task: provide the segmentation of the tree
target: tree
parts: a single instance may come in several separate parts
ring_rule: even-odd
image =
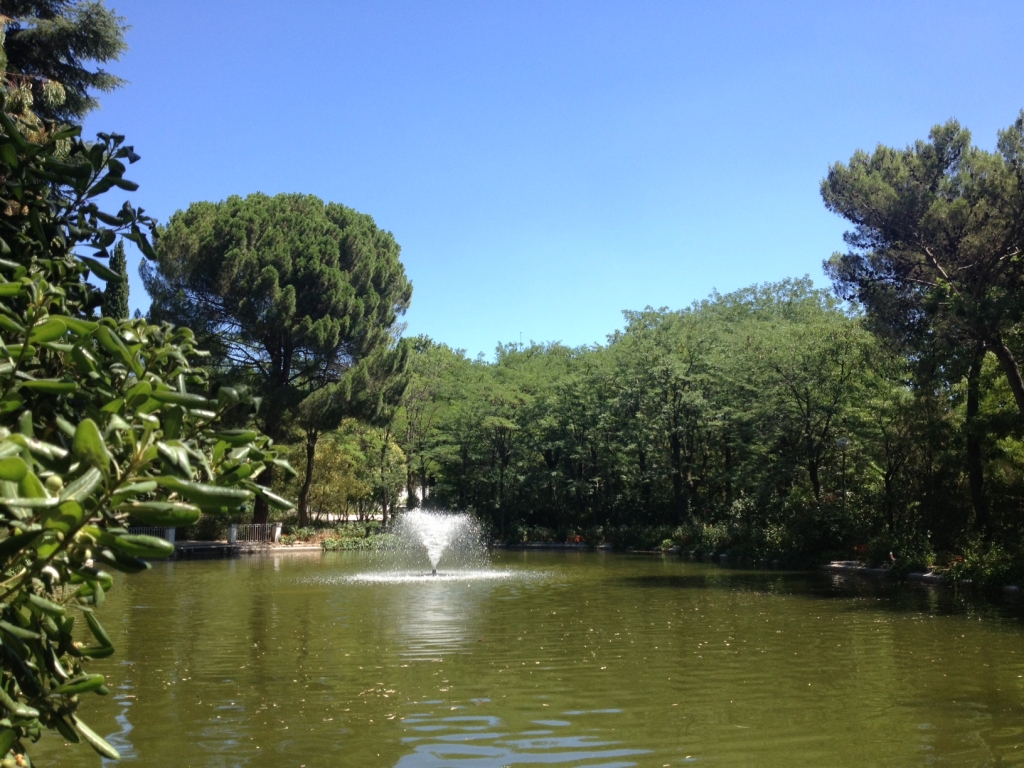
[[[980,370],[979,357],[991,350],[1000,363],[1020,412],[1024,416],[1024,383],[1013,348],[1024,310],[1024,111],[1013,126],[999,133],[998,150],[994,154],[972,146],[970,133],[954,120],[933,128],[928,139],[901,150],[880,146],[871,154],[858,150],[847,164],[835,163],[820,188],[826,206],[855,225],[844,237],[851,249],[847,254],[835,254],[825,267],[841,297],[863,304],[875,331],[899,342],[919,359],[937,354],[957,371]]]
[[[117,275],[119,279],[109,281],[104,293],[102,311],[103,316],[118,320],[127,320],[130,314],[129,307],[129,290],[126,259],[123,241],[119,241],[116,245],[110,258],[109,265],[110,270]]]
[[[363,361],[392,345],[398,317],[408,308],[412,290],[399,258],[400,248],[390,233],[377,228],[372,217],[310,195],[284,194],[273,197],[257,193],[244,198],[233,196],[219,203],[200,202],[174,214],[165,227],[156,233],[156,265],[143,264],[142,278],[152,298],[151,319],[190,324],[201,342],[213,351],[215,368],[248,378],[267,402],[260,416],[264,433],[277,440],[301,403],[318,390],[340,382]],[[316,433],[335,427],[337,422],[318,421]],[[266,520],[266,507],[257,504],[256,521]],[[315,460],[315,439],[309,455]],[[337,408],[334,415],[350,415]],[[305,417],[316,415],[308,408]]]
[[[361,361],[340,380],[315,390],[297,405],[295,423],[304,434],[305,456],[305,473],[298,500],[298,514],[300,527],[308,523],[310,505],[309,496],[314,477],[318,441],[322,435],[336,429],[346,418],[356,418],[367,424],[388,430],[407,385],[408,345],[399,341],[394,347],[384,347]],[[389,498],[384,496],[381,501],[383,524],[388,525]]]
[[[118,60],[127,47],[123,36],[129,28],[121,17],[105,7],[101,1],[79,0],[0,0],[0,20],[5,26],[5,78],[12,87],[26,89],[31,93],[32,110],[41,118],[62,123],[77,122],[99,105],[92,91],[109,92],[123,85],[125,81],[100,68],[91,69],[87,65],[91,62],[105,63]]]
[[[427,499],[430,470],[437,463],[433,460],[430,443],[436,425],[447,404],[444,398],[445,374],[462,360],[462,355],[441,344],[436,343],[424,335],[413,340],[412,353],[410,360],[410,381],[402,400],[399,427],[401,444],[407,460],[408,472],[406,480],[407,508],[414,508]]]
[[[114,579],[107,570],[135,573],[150,567],[143,558],[168,556],[174,547],[164,540],[128,534],[128,520],[155,526],[188,525],[204,514],[234,511],[257,495],[286,508],[288,504],[254,482],[270,466],[281,465],[266,439],[249,429],[227,430],[220,421],[231,413],[243,421],[253,404],[240,390],[226,386],[211,388],[204,372],[194,365],[199,355],[189,329],[93,316],[104,295],[88,278],[112,282],[120,278],[103,263],[119,233],[152,255],[146,232],[152,220],[126,202],[115,216],[100,209],[95,197],[112,188],[135,189],[122,174],[136,156],[120,136],[100,134],[96,143],[81,142],[78,127],[58,131],[41,144],[28,141],[0,103],[0,211],[0,436],[0,569],[4,574],[0,604],[0,762],[27,766],[25,743],[52,728],[70,743],[86,742],[104,757],[117,758],[117,752],[81,720],[80,711],[85,693],[107,694],[103,675],[88,673],[89,659],[109,657],[116,651],[97,614]]]

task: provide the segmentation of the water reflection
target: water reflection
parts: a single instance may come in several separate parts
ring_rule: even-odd
[[[396,764],[396,768],[500,768],[517,765],[536,765],[585,766],[589,768],[622,768],[639,765],[632,758],[650,754],[649,750],[631,748],[595,735],[585,735],[580,731],[595,730],[584,723],[558,719],[535,720],[530,724],[543,727],[510,734],[501,717],[492,716],[442,715],[431,712],[422,712],[405,718],[406,727],[417,735],[405,737],[402,742],[412,746],[412,752],[402,757]],[[599,714],[574,711],[572,715]]]
[[[353,580],[373,567],[360,552],[318,557],[299,555],[166,565],[118,582],[101,614],[118,647],[118,656],[90,666],[107,677],[113,696],[87,698],[81,715],[138,764],[164,768],[327,765],[481,768],[529,765],[602,766],[674,766],[693,760],[739,765],[847,765],[1024,765],[1024,648],[1019,614],[940,591],[808,575],[735,571],[680,561],[595,555],[499,554],[494,558],[505,579],[416,579],[388,583]],[[31,747],[34,764],[94,768],[100,761],[87,747],[69,747],[49,736]]]

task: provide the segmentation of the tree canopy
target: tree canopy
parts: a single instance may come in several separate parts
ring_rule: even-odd
[[[123,85],[123,80],[101,68],[90,68],[90,63],[104,64],[118,59],[127,48],[124,36],[128,29],[123,18],[104,6],[102,0],[0,0],[0,20],[4,25],[5,78],[22,101],[30,95],[32,111],[41,118],[66,123],[78,122],[99,104],[93,92],[109,92]]]
[[[151,319],[187,323],[214,354],[213,367],[246,376],[267,402],[260,416],[265,433],[278,439],[304,399],[349,377],[394,370],[385,357],[402,355],[394,343],[398,319],[409,306],[412,289],[400,260],[400,249],[391,233],[379,229],[370,216],[310,195],[288,194],[273,196],[255,194],[214,203],[200,202],[176,213],[156,235],[156,263],[142,267],[143,281],[152,298]],[[300,428],[311,428],[310,461],[315,455],[316,435],[350,415],[371,416],[388,399],[371,397],[348,386],[318,397],[317,409],[305,408]],[[391,391],[382,381],[371,389],[373,393]]]
[[[997,152],[988,152],[972,145],[970,133],[954,120],[933,128],[928,140],[900,150],[879,145],[872,154],[858,150],[847,164],[833,164],[821,188],[826,206],[855,225],[844,237],[851,251],[834,255],[825,267],[841,297],[856,300],[865,307],[874,330],[900,343],[924,361],[935,357],[964,374],[978,352],[991,351],[999,361],[1020,411],[1024,415],[1024,381],[1019,370],[1017,345],[1024,304],[1024,112],[1013,125],[999,134]]]

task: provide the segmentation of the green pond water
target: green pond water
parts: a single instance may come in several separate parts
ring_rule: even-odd
[[[947,590],[888,586],[822,575],[733,570],[669,558],[592,553],[506,552],[494,555],[489,571],[476,577],[374,581],[368,556],[352,553],[268,556],[219,561],[162,563],[142,575],[119,579],[101,612],[119,654],[92,666],[109,677],[110,697],[87,697],[82,718],[121,750],[127,764],[153,766],[397,766],[401,768],[533,766],[674,766],[683,764],[811,766],[1024,765],[1024,628],[1019,607],[966,601]],[[31,752],[39,765],[98,766],[101,759],[85,746],[68,746],[48,734]]]

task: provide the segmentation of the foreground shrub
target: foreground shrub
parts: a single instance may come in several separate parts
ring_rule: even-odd
[[[108,694],[102,675],[88,673],[88,661],[113,655],[115,648],[96,615],[114,581],[109,571],[138,572],[149,567],[144,558],[168,556],[174,547],[161,539],[127,534],[128,518],[149,526],[193,525],[203,513],[229,514],[257,495],[281,507],[288,504],[255,484],[260,473],[278,461],[266,439],[247,429],[225,429],[220,422],[229,414],[240,424],[255,405],[239,390],[224,386],[213,392],[194,362],[199,356],[190,331],[139,320],[121,322],[92,316],[104,296],[87,278],[121,280],[104,263],[120,233],[151,254],[144,231],[151,222],[127,203],[114,215],[101,211],[94,199],[110,189],[135,189],[122,173],[137,157],[119,136],[101,134],[96,145],[80,142],[78,127],[51,134],[42,144],[30,142],[7,117],[0,102],[0,421],[0,567],[3,572],[0,611],[0,762],[26,765],[25,744],[52,728],[70,743],[86,742],[104,757],[117,758],[116,751],[84,723],[79,712],[84,694]]]

